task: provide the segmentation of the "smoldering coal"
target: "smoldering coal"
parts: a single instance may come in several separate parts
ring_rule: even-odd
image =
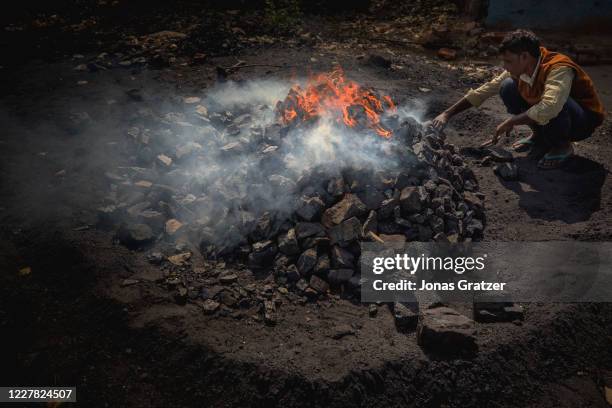
[[[245,243],[252,227],[251,219],[257,219],[267,212],[273,212],[278,219],[291,218],[303,191],[297,185],[297,181],[311,173],[325,174],[330,178],[349,168],[376,171],[399,169],[402,164],[401,154],[393,154],[390,150],[401,148],[400,140],[385,141],[376,135],[356,132],[328,118],[323,118],[307,128],[288,129],[279,124],[273,107],[289,90],[290,84],[270,81],[255,81],[242,85],[228,83],[217,87],[202,98],[202,104],[184,112],[168,112],[162,116],[157,134],[166,136],[137,147],[141,164],[154,166],[159,175],[158,181],[171,186],[179,193],[173,199],[179,208],[187,206],[188,222],[196,224],[206,231],[212,246],[231,247]],[[159,155],[174,159],[169,167],[160,162]],[[132,133],[139,133],[138,125]],[[322,179],[312,184],[321,184]]]
[[[141,109],[142,114],[135,117],[128,132],[129,148],[134,160],[133,166],[111,181],[111,194],[101,214],[104,220],[121,220],[123,236],[130,235],[129,225],[147,225],[151,231],[149,243],[156,239],[188,242],[199,248],[206,257],[240,257],[253,268],[273,266],[283,279],[294,282],[313,273],[328,282],[352,276],[358,250],[355,246],[361,239],[371,239],[370,233],[421,240],[452,236],[474,236],[483,229],[476,203],[466,204],[465,192],[476,190],[476,182],[452,147],[446,145],[442,136],[428,133],[417,119],[418,111],[405,106],[381,115],[381,124],[394,133],[389,140],[364,127],[348,128],[340,118],[324,114],[306,122],[289,124],[280,119],[276,106],[289,92],[291,84],[271,81],[254,81],[243,84],[230,83],[218,86],[199,98],[190,98],[188,103],[159,112]],[[148,235],[145,227],[133,227],[134,235]],[[330,272],[332,266],[343,272]],[[123,240],[134,246],[134,240]]]

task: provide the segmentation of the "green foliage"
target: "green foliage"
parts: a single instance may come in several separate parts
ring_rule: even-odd
[[[299,24],[301,15],[300,2],[299,0],[265,0],[265,4],[264,11],[265,15],[264,22],[269,30],[275,32],[284,32],[294,30]]]

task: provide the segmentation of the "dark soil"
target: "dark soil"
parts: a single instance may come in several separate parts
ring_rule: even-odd
[[[413,333],[399,334],[386,307],[380,305],[377,317],[369,318],[367,307],[333,296],[313,304],[283,303],[277,326],[268,327],[246,312],[206,316],[194,304],[178,305],[167,290],[156,282],[162,278],[159,269],[145,260],[145,254],[114,244],[112,233],[87,227],[95,224],[95,211],[106,191],[105,170],[128,162],[113,145],[126,136],[121,121],[140,106],[125,96],[127,89],[140,88],[146,101],[201,94],[217,80],[216,66],[231,66],[238,59],[251,63],[297,66],[297,74],[329,69],[334,61],[341,64],[350,78],[390,94],[399,103],[417,99],[423,101],[428,118],[479,83],[463,68],[465,61],[450,64],[387,43],[363,42],[360,48],[330,38],[326,43],[291,46],[283,42],[211,58],[199,65],[177,63],[161,70],[134,67],[87,73],[72,70],[79,62],[67,57],[55,62],[29,60],[4,72],[1,112],[4,131],[0,141],[1,196],[0,259],[0,329],[3,339],[0,385],[77,385],[79,406],[169,407],[174,406],[392,407],[397,406],[606,407],[600,388],[600,371],[612,367],[612,306],[608,304],[527,304],[524,323],[477,324],[478,355],[470,359],[445,359],[422,352]],[[578,156],[563,169],[543,172],[524,154],[517,155],[521,179],[517,182],[501,182],[490,169],[469,158],[486,199],[487,223],[484,240],[511,241],[572,240],[606,241],[612,237],[612,189],[608,175],[612,160],[611,127],[608,119],[595,135],[577,145]],[[456,118],[446,131],[450,142],[460,148],[480,145],[505,115],[498,99]],[[289,78],[295,69],[256,67],[239,70],[231,79]],[[93,123],[86,129],[74,129],[68,117],[72,109],[88,111]],[[608,67],[593,69],[594,80],[605,90],[609,85]],[[366,56],[381,53],[393,62],[392,69],[373,65]],[[354,333],[334,340],[334,329],[343,324],[353,325]],[[243,268],[236,268],[241,282],[258,279]],[[123,279],[137,278],[143,282],[124,288]],[[21,277],[18,270],[30,265],[32,273]]]

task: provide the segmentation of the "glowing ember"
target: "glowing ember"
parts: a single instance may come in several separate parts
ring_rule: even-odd
[[[392,132],[384,127],[380,120],[380,116],[385,110],[394,111],[396,106],[388,95],[380,98],[370,90],[361,87],[354,82],[345,79],[342,69],[338,67],[329,74],[323,73],[310,78],[304,89],[298,85],[294,85],[284,101],[277,104],[277,110],[281,119],[285,125],[311,121],[323,116],[331,117],[351,128],[368,128],[373,130],[382,137],[388,138],[392,137]]]

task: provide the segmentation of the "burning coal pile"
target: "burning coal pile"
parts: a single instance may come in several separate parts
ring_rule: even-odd
[[[360,241],[461,241],[480,238],[483,230],[483,207],[475,178],[453,146],[445,143],[443,136],[427,130],[408,111],[395,105],[390,97],[347,80],[340,69],[316,76],[299,85],[268,82],[223,85],[203,98],[191,97],[181,101],[186,112],[159,113],[144,107],[133,117],[125,146],[134,165],[108,173],[111,191],[106,205],[99,210],[100,225],[116,228],[118,241],[131,248],[149,248],[151,257],[168,264],[168,280],[187,285],[184,281],[192,253],[198,250],[205,260],[243,264],[253,271],[272,271],[276,285],[313,299],[334,288],[350,295],[359,288]]]

